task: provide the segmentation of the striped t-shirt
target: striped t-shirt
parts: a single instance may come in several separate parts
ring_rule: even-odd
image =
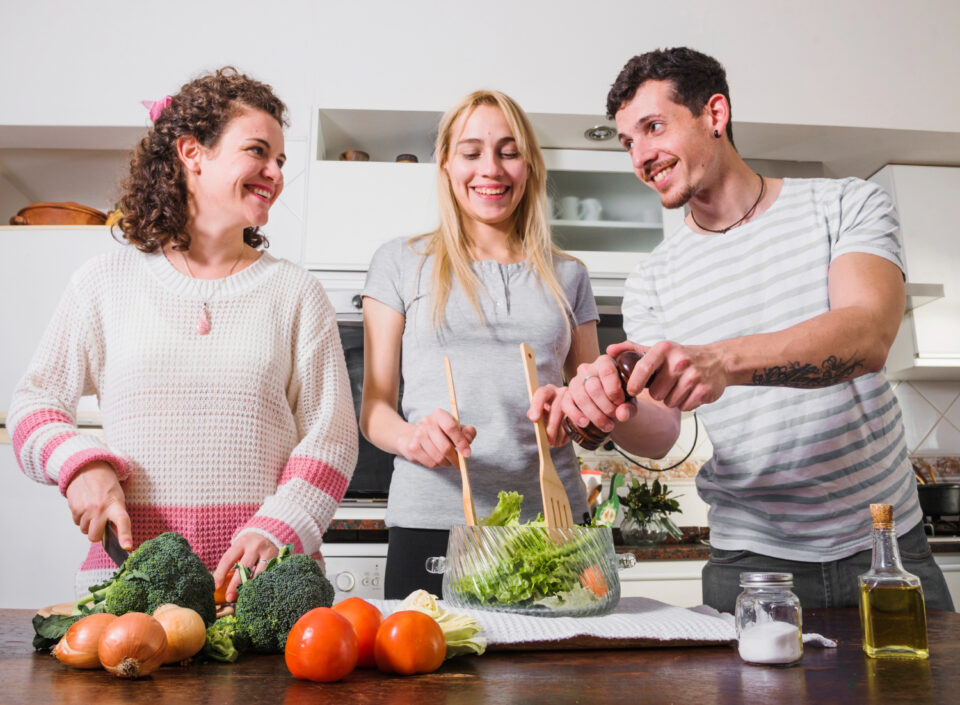
[[[745,550],[789,560],[830,562],[871,547],[870,502],[893,503],[899,534],[915,526],[922,517],[906,449],[900,410],[889,383],[879,372],[821,389],[746,386],[729,386],[718,400],[697,410],[714,446],[714,455],[701,469],[696,480],[699,494],[708,505],[712,545],[725,550]],[[627,280],[624,301],[624,326],[629,340],[648,345],[667,339],[686,345],[707,344],[735,337],[779,331],[829,311],[827,272],[833,259],[853,251],[884,257],[903,269],[897,218],[886,192],[870,182],[852,179],[786,179],[774,205],[756,219],[724,234],[702,236],[684,225],[644,260]]]

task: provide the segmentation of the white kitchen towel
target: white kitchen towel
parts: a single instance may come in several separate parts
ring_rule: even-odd
[[[485,610],[477,610],[454,607],[440,600],[440,607],[473,616],[481,626],[490,646],[523,643],[564,641],[583,636],[615,640],[648,640],[666,643],[673,641],[699,641],[707,643],[727,643],[736,641],[736,630],[733,615],[718,612],[709,607],[683,608],[642,597],[625,597],[620,600],[616,610],[605,615],[590,617],[562,617],[548,618]],[[387,616],[401,603],[397,600],[372,601]],[[817,635],[804,635],[804,641],[811,637],[813,642],[823,646],[836,646],[836,642]]]

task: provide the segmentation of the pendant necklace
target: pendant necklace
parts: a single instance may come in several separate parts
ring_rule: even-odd
[[[211,323],[208,302],[203,300],[200,313],[195,324],[195,330],[198,335],[207,335],[211,329]],[[229,278],[233,273],[242,258],[244,251],[244,245],[242,245],[239,253],[228,273],[223,279]],[[192,279],[196,279],[192,272],[188,259],[185,254],[184,250],[180,250],[181,256],[189,274]],[[219,285],[214,293],[219,293]]]
[[[760,179],[761,185],[759,194],[756,200],[753,204],[744,214],[741,218],[726,228],[718,229],[713,229],[702,226],[697,221],[692,208],[690,210],[690,216],[696,226],[702,230],[713,233],[723,234],[736,227],[742,223],[751,216],[759,204],[765,192],[765,181],[762,175],[757,174]]]

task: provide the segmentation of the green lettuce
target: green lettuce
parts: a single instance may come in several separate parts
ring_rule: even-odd
[[[499,502],[490,516],[480,522],[483,526],[527,527],[528,531],[519,532],[507,541],[501,554],[503,558],[481,573],[464,576],[456,586],[457,592],[466,600],[482,606],[522,606],[536,603],[541,604],[548,598],[552,607],[572,599],[578,602],[587,599],[595,602],[598,597],[582,585],[581,575],[582,549],[588,539],[580,538],[558,543],[552,539],[541,515],[531,522],[521,524],[519,520],[522,496],[515,492],[499,492]]]

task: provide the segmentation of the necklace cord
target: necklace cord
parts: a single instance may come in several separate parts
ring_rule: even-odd
[[[758,174],[760,181],[760,191],[756,200],[753,204],[744,214],[740,219],[725,228],[719,229],[713,229],[702,226],[696,219],[692,207],[690,210],[690,216],[696,226],[700,229],[709,232],[723,234],[736,227],[742,223],[751,216],[761,201],[765,191],[765,180],[762,175]]]
[[[224,278],[231,276],[242,258],[244,252],[245,244],[242,244],[239,253],[228,273]],[[196,279],[184,250],[180,250],[180,253],[189,274],[192,279]]]

